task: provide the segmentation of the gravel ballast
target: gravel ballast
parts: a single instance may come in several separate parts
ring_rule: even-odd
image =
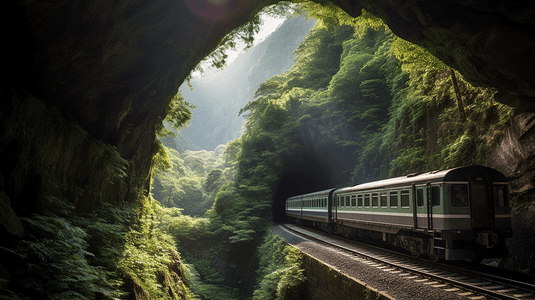
[[[288,243],[297,247],[305,254],[327,265],[338,272],[379,293],[390,299],[398,299],[396,300],[408,299],[485,299],[476,294],[464,295],[467,292],[462,290],[452,291],[453,286],[444,284],[424,277],[397,270],[381,269],[370,264],[363,260],[357,258],[353,255],[328,245],[322,245],[289,232],[279,225],[273,227],[271,231],[275,234],[281,237]]]

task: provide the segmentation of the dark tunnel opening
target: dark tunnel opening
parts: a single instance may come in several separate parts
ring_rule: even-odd
[[[294,155],[287,160],[279,177],[279,179],[274,188],[274,193],[272,206],[273,212],[273,217],[276,222],[280,222],[286,220],[285,207],[285,200],[293,196],[335,187],[337,184],[334,162],[324,156],[311,152]]]

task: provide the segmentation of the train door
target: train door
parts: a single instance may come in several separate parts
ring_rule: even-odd
[[[301,219],[303,219],[303,207],[305,202],[304,201],[302,196],[300,200],[301,206],[300,204],[301,212],[300,210],[301,215]]]
[[[493,208],[492,201],[489,190],[487,181],[483,178],[477,177],[479,178],[472,178],[470,184],[470,193],[471,191],[470,203],[472,226],[472,228],[488,229],[493,227],[492,224],[493,224],[492,215],[493,217],[492,208]]]
[[[429,181],[426,185],[427,197],[426,205],[427,211],[427,228],[430,230],[434,229],[433,228],[433,215],[432,211],[433,207],[433,203],[437,200],[432,199],[437,196],[432,194],[432,189],[431,184]]]
[[[418,224],[417,203],[417,193],[416,186],[413,182],[411,189],[412,187],[412,198],[413,216],[413,225],[414,229],[416,229],[418,228]]]
[[[332,222],[336,222],[337,220],[337,208],[338,198],[333,194],[329,197],[333,200],[331,200],[332,208]]]
[[[429,209],[430,204],[429,202],[429,198],[430,182],[425,186],[416,187],[413,183],[413,208],[414,228],[426,229],[430,229],[429,227],[430,221],[432,224],[432,217],[431,212]],[[420,215],[420,217],[417,216]]]
[[[328,223],[332,223],[334,221],[333,204],[333,191],[329,192],[327,199],[328,220]]]

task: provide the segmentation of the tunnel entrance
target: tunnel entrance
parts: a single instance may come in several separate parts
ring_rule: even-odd
[[[282,221],[286,219],[285,208],[285,200],[290,197],[301,194],[328,189],[337,185],[336,167],[336,162],[320,154],[312,152],[293,154],[285,163],[281,174],[273,190],[273,201],[272,205],[273,213],[273,217],[275,221]]]

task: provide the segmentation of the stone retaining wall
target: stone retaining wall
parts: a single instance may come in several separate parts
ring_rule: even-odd
[[[305,254],[303,256],[303,265],[307,279],[306,286],[306,299],[313,300],[357,300],[364,299],[369,300],[374,299],[389,299],[389,298],[377,292],[366,287],[365,284],[340,273],[339,271]]]

